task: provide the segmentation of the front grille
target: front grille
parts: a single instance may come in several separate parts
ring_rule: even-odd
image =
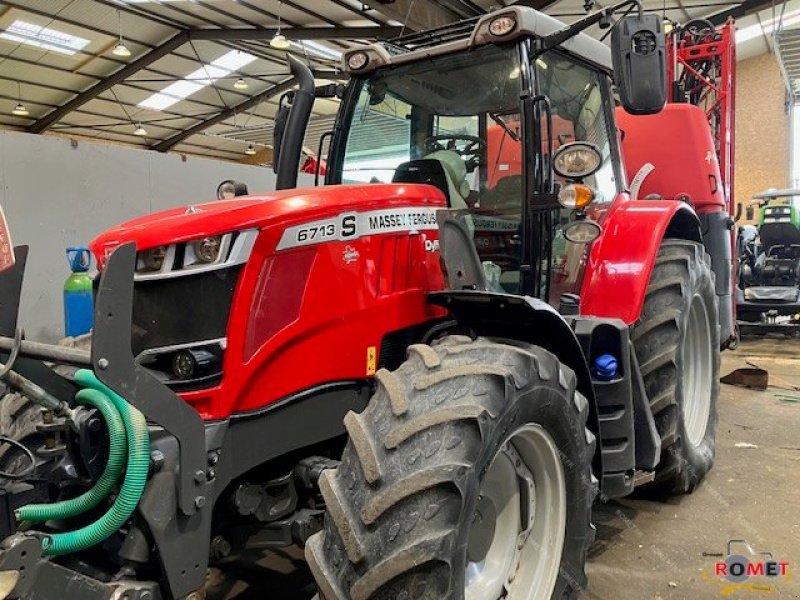
[[[145,350],[224,338],[235,288],[242,265],[185,276],[136,281],[134,289],[132,328],[132,349],[135,357]]]

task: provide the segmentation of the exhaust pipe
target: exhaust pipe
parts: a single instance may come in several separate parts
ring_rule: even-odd
[[[304,137],[315,98],[315,88],[313,75],[307,66],[295,57],[288,55],[289,66],[292,74],[299,83],[299,89],[294,92],[294,97],[285,127],[283,132],[276,131],[275,139],[279,141],[279,148],[273,148],[278,151],[275,162],[277,174],[276,190],[289,189],[297,187],[298,172]]]

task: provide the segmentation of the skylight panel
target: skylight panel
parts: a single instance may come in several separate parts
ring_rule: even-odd
[[[90,40],[50,28],[44,27],[20,20],[15,20],[7,29],[0,33],[0,38],[72,56],[89,44]]]
[[[216,80],[228,76],[232,72],[256,60],[255,56],[240,51],[234,50],[213,61],[209,64],[198,68],[183,79],[169,85],[159,92],[152,95],[137,105],[140,107],[155,110],[163,110],[188,97],[205,87],[212,85]]]
[[[794,10],[783,15],[782,22],[780,17],[766,19],[759,23],[739,29],[735,33],[736,43],[742,43],[757,38],[763,34],[767,36],[775,31],[779,24],[784,28],[800,23],[800,10]]]
[[[310,40],[301,40],[297,42],[292,41],[291,44],[298,48],[303,49],[310,54],[323,58],[341,60],[342,53],[317,42]]]
[[[211,65],[226,69],[229,71],[236,71],[256,60],[256,57],[245,52],[234,50],[211,62]]]

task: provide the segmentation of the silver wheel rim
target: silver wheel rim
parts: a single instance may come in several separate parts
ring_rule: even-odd
[[[705,304],[699,295],[694,295],[690,306],[683,355],[683,404],[682,409],[685,428],[689,443],[695,447],[703,443],[711,408],[712,370],[713,353],[709,320]]]
[[[539,425],[529,424],[515,431],[496,453],[484,478],[469,534],[465,586],[465,600],[550,600],[556,584],[564,545],[566,522],[566,496],[564,471],[558,450],[550,435]]]

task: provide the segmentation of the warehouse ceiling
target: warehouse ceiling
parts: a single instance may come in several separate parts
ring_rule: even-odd
[[[340,81],[339,58],[343,50],[381,39],[474,16],[513,2],[503,0],[241,0],[0,0],[0,126],[38,133],[52,132],[238,161],[251,143],[258,149],[270,143],[273,117],[281,94],[291,87],[285,56],[289,52],[309,64],[319,84]],[[750,54],[766,51],[773,5],[763,0],[724,2],[717,0],[644,0],[644,8],[678,22],[714,15],[720,23],[729,14],[740,18],[740,28],[754,26],[759,30],[739,50]],[[584,0],[519,0],[570,23],[585,14]],[[330,129],[337,106],[336,100],[319,100],[315,105],[306,144],[314,150],[321,133]],[[275,49],[270,43],[278,32],[288,39],[289,49]],[[122,43],[129,55],[117,47]]]

